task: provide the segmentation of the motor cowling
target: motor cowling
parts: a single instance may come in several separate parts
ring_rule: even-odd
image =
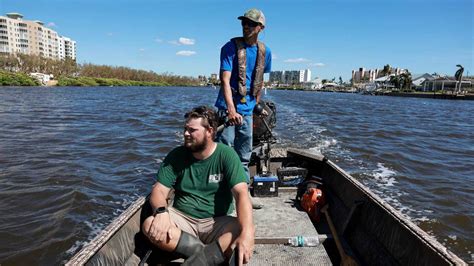
[[[253,146],[257,146],[262,143],[267,142],[273,142],[273,136],[271,131],[276,125],[276,106],[273,102],[269,101],[260,101],[259,106],[254,107],[253,120]],[[267,114],[266,116],[261,115],[264,109]]]

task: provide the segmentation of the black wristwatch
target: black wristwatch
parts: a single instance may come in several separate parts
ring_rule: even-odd
[[[160,207],[156,208],[153,215],[160,214],[165,212],[169,212],[168,211],[167,207]]]

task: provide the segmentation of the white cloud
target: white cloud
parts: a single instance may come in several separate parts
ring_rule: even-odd
[[[288,59],[283,62],[288,63],[303,63],[311,61],[305,58],[295,58],[293,59]]]
[[[46,25],[49,27],[57,27],[57,26],[54,22],[50,22]]]
[[[179,38],[179,43],[183,45],[193,45],[195,44],[195,40],[193,39],[186,38],[182,37]]]
[[[272,60],[278,59],[278,58],[277,54],[273,53],[272,54]]]
[[[196,52],[194,51],[182,50],[184,51],[178,51],[176,54],[176,55],[181,56],[191,56],[196,54]]]
[[[172,40],[167,42],[174,45],[194,45],[195,43],[195,39],[192,39],[181,37],[177,40]]]
[[[323,63],[311,63],[310,66],[315,67],[323,67],[326,65]]]
[[[115,35],[111,32],[110,32],[105,35],[109,36],[111,36]]]
[[[156,37],[155,42],[160,43],[164,42],[163,41],[162,39],[158,38],[157,39]]]
[[[140,48],[139,50],[140,52],[144,52],[146,50],[144,48]]]

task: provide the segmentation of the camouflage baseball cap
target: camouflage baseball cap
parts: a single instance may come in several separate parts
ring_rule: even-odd
[[[238,19],[241,20],[245,18],[255,22],[259,23],[263,26],[265,26],[266,20],[265,22],[265,17],[262,11],[254,8],[244,12],[246,13],[242,16],[239,16]]]

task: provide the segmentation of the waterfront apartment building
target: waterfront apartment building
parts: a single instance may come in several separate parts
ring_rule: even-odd
[[[269,77],[269,82],[274,83],[283,83],[284,78],[283,73],[284,75],[284,71],[271,71]]]
[[[9,13],[4,16],[0,16],[0,53],[7,54],[20,54],[36,55],[52,59],[61,60],[67,58],[76,59],[76,42],[68,37],[61,36],[55,31],[44,26],[41,21],[35,21],[23,20],[23,16],[18,13]]]
[[[303,81],[301,82],[310,82],[311,80],[311,71],[309,69],[305,69],[307,70],[304,70],[303,77],[300,76],[300,81],[301,79],[301,77]]]
[[[62,60],[66,58],[76,59],[76,42],[73,40],[67,37],[62,36],[58,36],[58,58]]]
[[[302,77],[301,71],[297,70],[294,70],[290,71],[284,71],[284,83],[289,84],[297,84],[301,82],[301,75]]]
[[[357,70],[352,70],[352,83],[362,83],[371,82],[378,78],[382,77],[384,75],[388,75],[385,73],[383,73],[383,69],[370,69],[366,70],[366,69],[362,67]],[[405,69],[397,68],[393,68],[395,69],[391,69],[391,74],[399,75],[408,71]]]
[[[272,71],[270,74],[269,81],[273,83],[288,84],[298,84],[308,82],[312,81],[311,80],[311,72],[308,68],[304,70],[300,70],[282,71]]]

